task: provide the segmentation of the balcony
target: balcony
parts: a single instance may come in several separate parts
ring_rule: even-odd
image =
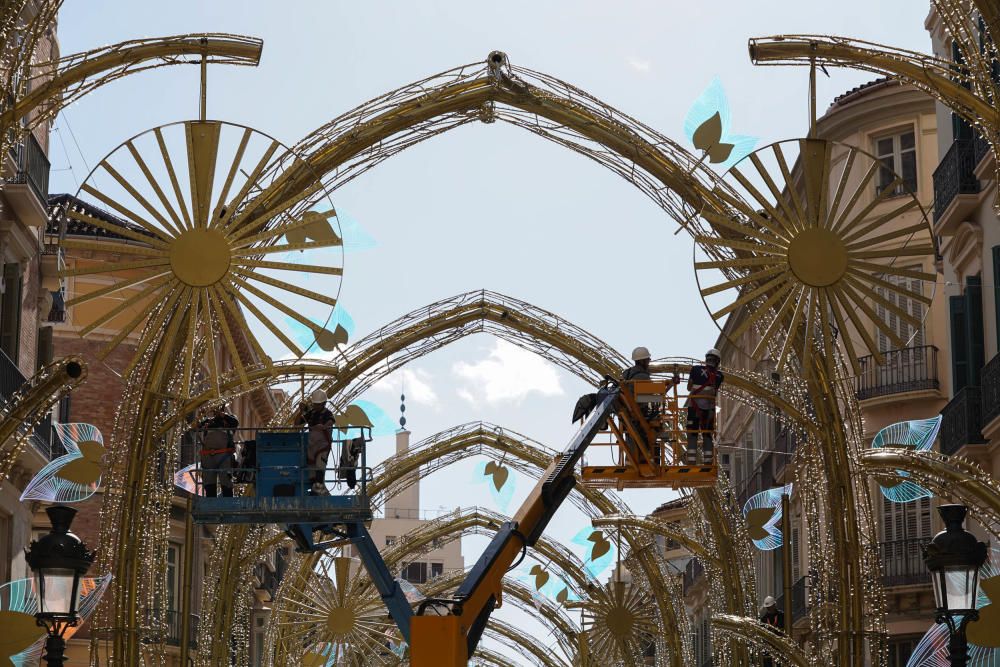
[[[280,578],[269,568],[263,563],[258,563],[254,569],[254,575],[259,583],[256,587],[263,597],[262,602],[273,601],[276,597],[278,587],[280,583]]]
[[[981,403],[983,426],[987,425],[1000,415],[1000,354],[998,354],[985,365],[981,372]]]
[[[693,558],[688,562],[683,575],[683,580],[682,591],[684,596],[686,596],[695,583],[704,573],[704,567],[698,559]]]
[[[979,131],[975,131],[974,134],[973,144],[974,164],[978,167],[986,157],[990,154],[991,148],[988,142]]]
[[[11,153],[16,169],[15,175],[4,184],[4,193],[21,222],[30,227],[44,226],[48,220],[47,204],[50,167],[48,159],[33,134],[28,132],[22,141],[11,148]]]
[[[861,372],[856,379],[856,395],[858,400],[865,400],[883,396],[909,392],[940,389],[937,373],[937,357],[938,349],[934,346],[925,345],[892,350],[883,353],[884,361],[882,365],[877,364],[873,354],[859,358]]]
[[[974,173],[976,165],[974,142],[970,140],[955,140],[933,174],[934,194],[934,222],[937,234],[949,235],[962,219],[976,207],[980,184]]]
[[[967,386],[958,392],[941,412],[943,418],[940,433],[941,453],[948,455],[953,455],[962,447],[969,444],[982,444],[986,442],[981,433],[983,424],[981,390],[979,386]]]
[[[165,640],[168,645],[179,647],[181,645],[182,627],[182,615],[180,611],[168,610],[166,614],[167,632]],[[200,617],[193,614],[190,616],[189,631],[189,648],[196,648],[197,644],[198,629]]]
[[[183,616],[180,611],[172,610],[162,611],[162,634],[151,632],[149,638],[143,641],[147,643],[154,643],[161,641],[170,646],[180,647],[183,632],[182,623]],[[196,648],[199,623],[199,616],[191,613],[189,627],[189,648]],[[157,610],[150,608],[142,608],[146,623],[152,625],[157,615]]]
[[[930,539],[918,538],[880,542],[880,555],[882,564],[883,580],[883,585],[887,587],[914,585],[926,585],[930,583],[930,575],[923,561],[923,548]]]
[[[27,380],[15,363],[4,352],[0,351],[0,404],[10,400],[23,386]],[[30,440],[33,446],[48,460],[52,459],[66,453],[58,439],[54,440],[52,436],[51,415],[46,415],[31,435]]]
[[[809,610],[808,597],[807,577],[803,576],[792,585],[791,593],[792,601],[792,624],[794,625],[797,621],[806,616]],[[784,611],[784,593],[776,598],[777,605],[778,609]]]

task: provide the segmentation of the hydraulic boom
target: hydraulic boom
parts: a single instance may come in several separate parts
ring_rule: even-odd
[[[616,405],[620,392],[616,385],[599,390],[596,407],[559,457],[554,459],[511,521],[502,526],[452,599],[426,600],[411,621],[410,655],[412,667],[464,667],[475,650],[493,610],[502,603],[502,579],[509,570],[540,537],[553,516],[575,485],[574,468],[593,439],[605,426]],[[431,615],[433,609],[444,615]]]

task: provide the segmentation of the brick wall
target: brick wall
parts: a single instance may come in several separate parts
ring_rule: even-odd
[[[69,416],[61,415],[61,421],[90,423],[96,426],[109,444],[123,391],[122,379],[111,370],[122,373],[134,354],[135,346],[121,344],[103,361],[98,359],[97,354],[104,342],[81,339],[75,332],[59,331],[58,326],[54,338],[54,356],[58,358],[72,355],[82,357],[87,365],[87,380],[70,393]],[[77,505],[78,512],[73,524],[73,531],[92,548],[98,546],[100,535],[100,511],[102,503],[102,494],[98,493],[90,499]]]

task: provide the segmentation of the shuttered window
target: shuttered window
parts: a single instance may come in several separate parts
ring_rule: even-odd
[[[0,348],[16,365],[18,361],[21,323],[21,301],[23,286],[23,280],[21,276],[20,263],[6,263],[3,267],[4,292],[0,305]]]

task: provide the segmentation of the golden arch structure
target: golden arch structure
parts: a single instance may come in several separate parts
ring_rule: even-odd
[[[780,210],[772,220],[759,215],[759,205],[775,205],[753,190],[751,200],[669,139],[574,87],[549,76],[510,65],[505,55],[494,51],[483,64],[460,67],[384,95],[317,130],[294,147],[297,157],[269,186],[242,205],[241,214],[264,230],[280,226],[279,216],[303,217],[322,197],[384,159],[427,138],[470,122],[509,122],[585,155],[629,180],[693,235],[709,258],[700,268],[718,268],[730,285],[747,291],[740,303],[768,321],[768,333],[782,331],[781,356],[805,379],[802,404],[775,396],[767,397],[809,436],[803,450],[803,472],[812,482],[806,509],[829,518],[811,523],[810,550],[820,570],[816,656],[845,665],[862,665],[870,649],[874,657],[882,634],[880,578],[874,552],[870,500],[860,461],[862,427],[850,392],[843,385],[856,354],[838,350],[831,332],[826,289],[844,278],[849,264],[830,268],[816,285],[786,269],[796,252],[812,253],[812,238],[863,243],[867,234],[881,234],[878,224],[840,229],[818,213],[828,200],[830,146],[819,140],[802,140],[805,194],[774,188]],[[137,620],[140,596],[151,596],[159,574],[142,564],[162,562],[163,539],[155,527],[168,490],[152,462],[160,451],[170,463],[183,414],[221,393],[295,374],[332,377],[326,384],[347,398],[349,384],[359,378],[357,392],[365,386],[364,374],[388,357],[384,348],[356,355],[353,370],[301,362],[294,366],[241,364],[242,375],[216,390],[183,386],[181,395],[202,393],[192,401],[179,401],[169,363],[178,353],[174,332],[192,330],[199,311],[172,297],[150,306],[152,326],[143,335],[143,356],[133,367],[126,403],[139,407],[118,425],[111,448],[119,453],[111,479],[120,492],[105,515],[103,564],[116,575],[103,626],[112,636],[108,659],[128,665],[140,659],[145,630]],[[620,370],[622,358],[581,358],[582,352],[542,325],[528,337],[555,343],[554,348],[592,370]],[[792,311],[776,307],[789,290],[811,291],[807,307]],[[719,516],[709,522],[718,550],[734,541],[725,529],[733,517]],[[414,343],[440,332],[461,331],[444,318],[431,326],[413,330]],[[734,239],[733,233],[761,237],[763,227],[778,236],[777,244],[766,246]],[[892,250],[865,250],[880,268],[891,271]],[[706,490],[702,503],[709,519],[720,496]],[[752,394],[768,383],[749,380],[743,389]],[[749,612],[742,590],[730,602]],[[849,313],[852,298],[862,298],[850,288],[842,304]],[[911,256],[932,252],[919,245],[906,251]],[[407,351],[409,342],[400,334],[398,349]],[[813,397],[811,410],[803,408],[806,394]],[[786,285],[774,277],[784,271]],[[513,319],[510,310],[496,317]]]
[[[346,348],[340,363],[288,363],[263,381],[299,380],[303,376],[327,389],[333,404],[341,408],[354,400],[368,387],[403,364],[413,361],[463,337],[484,332],[515,343],[591,382],[605,374],[619,375],[628,362],[607,344],[569,322],[532,304],[498,293],[481,290],[462,294],[414,310]],[[369,489],[374,503],[378,504],[383,488],[424,468],[425,475],[458,457],[471,456],[475,447],[503,447],[503,451],[542,469],[552,457],[539,444],[521,445],[504,430],[500,436],[490,427],[467,425],[431,438],[403,460],[393,458]],[[719,581],[727,581],[717,605],[733,613],[752,614],[754,603],[752,569],[739,554],[740,527],[731,525],[743,520],[722,491],[700,489],[698,499],[709,523],[713,550],[720,555],[718,567]],[[202,646],[218,646],[230,629],[218,600],[228,600],[248,582],[253,563],[252,558],[233,568],[231,559],[219,558],[230,569],[212,572],[213,584],[205,589],[202,609],[215,605],[218,614],[205,621]],[[805,430],[812,428],[795,399],[778,395],[762,377],[736,369],[729,374],[726,391],[740,399],[776,404]],[[668,634],[667,644],[680,659],[684,645],[681,634],[671,635],[681,622],[664,599],[660,623]],[[593,505],[587,514],[618,514],[627,509],[592,489],[578,487],[582,497]],[[238,554],[238,544],[246,535],[236,533],[218,542],[219,552]],[[693,360],[660,363],[659,369],[667,374],[688,367]],[[653,562],[641,561],[648,579],[659,582]],[[622,533],[633,543],[638,533]],[[744,533],[741,543],[749,543]],[[194,401],[208,400],[197,396]]]

